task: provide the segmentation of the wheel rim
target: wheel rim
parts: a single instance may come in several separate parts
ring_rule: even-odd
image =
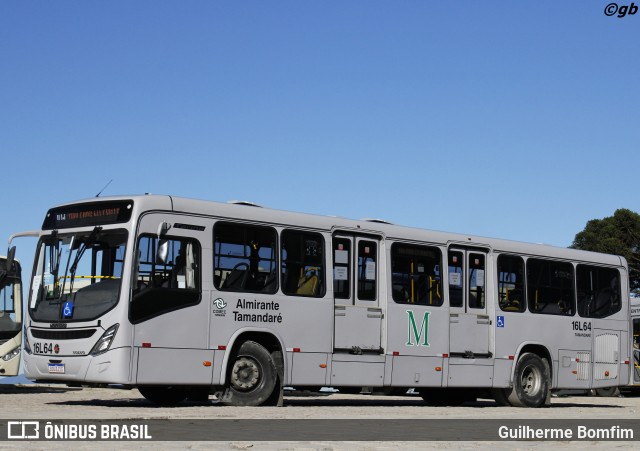
[[[529,396],[532,396],[538,393],[540,389],[542,383],[542,379],[540,371],[535,367],[530,365],[523,369],[522,373],[521,382],[521,386],[524,393]]]
[[[261,378],[260,367],[254,360],[244,357],[237,360],[234,364],[231,375],[231,383],[234,388],[241,391],[249,391],[255,388],[259,383]]]

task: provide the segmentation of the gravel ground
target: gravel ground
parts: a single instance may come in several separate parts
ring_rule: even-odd
[[[580,420],[597,419],[618,421],[623,419],[640,420],[640,397],[603,398],[582,396],[553,397],[551,408],[531,409],[499,407],[491,400],[481,400],[458,407],[429,407],[418,397],[391,397],[367,395],[317,394],[313,396],[296,392],[285,395],[285,407],[232,407],[220,405],[213,397],[207,402],[187,402],[174,407],[158,407],[148,402],[135,390],[107,388],[70,388],[62,386],[34,385],[0,385],[0,398],[4,407],[1,418],[7,421],[34,419],[47,421],[65,419],[85,420],[124,419],[142,420],[159,419],[219,420],[224,419],[335,419],[339,420],[372,419],[380,427],[384,427],[383,419],[418,419],[426,422],[430,419],[451,419],[471,424],[476,419],[521,419],[524,425],[528,419],[573,419]],[[443,449],[522,449],[541,448],[632,449],[638,442],[612,441],[511,441],[449,441],[427,442],[385,441],[381,442],[307,441],[279,441],[273,442],[243,441],[240,436],[238,441],[192,442],[179,441],[117,442],[94,441],[72,442],[40,442],[6,441],[0,444],[0,448],[8,449],[150,449],[325,450],[376,450],[436,448]]]

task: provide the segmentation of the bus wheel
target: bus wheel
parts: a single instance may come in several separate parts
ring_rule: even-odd
[[[599,388],[595,389],[595,392],[596,396],[601,397],[615,397],[620,395],[620,392],[618,387],[609,387],[605,388]]]
[[[276,386],[277,378],[277,369],[270,353],[261,345],[252,341],[246,341],[240,348],[232,364],[228,378],[227,389],[224,398],[225,403],[238,406],[258,406],[264,404],[271,396]]]
[[[188,394],[188,390],[184,388],[175,386],[142,386],[137,388],[144,398],[156,404],[165,406],[174,405],[186,399]]]
[[[508,401],[512,406],[521,407],[542,407],[546,402],[550,388],[550,372],[548,362],[544,359],[533,353],[525,353],[519,358],[515,369],[513,385],[508,396]]]

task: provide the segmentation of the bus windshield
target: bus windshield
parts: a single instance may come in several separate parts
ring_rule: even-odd
[[[103,230],[99,226],[90,231],[77,233],[59,234],[54,231],[51,235],[43,237],[38,246],[31,293],[29,300],[29,312],[33,320],[50,322],[65,321],[83,321],[95,319],[117,305],[124,260],[127,235],[125,230]]]

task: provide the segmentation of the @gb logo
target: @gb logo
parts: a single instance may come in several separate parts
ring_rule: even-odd
[[[39,439],[40,435],[40,425],[39,421],[9,421],[7,424],[7,439]]]
[[[614,16],[621,18],[630,15],[635,15],[638,11],[638,6],[633,2],[629,5],[619,5],[613,1],[607,5],[604,9],[604,14],[609,17]]]

